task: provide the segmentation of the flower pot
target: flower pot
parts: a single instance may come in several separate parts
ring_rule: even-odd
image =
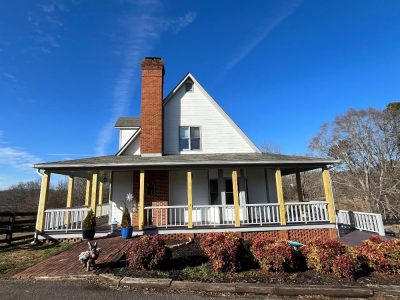
[[[132,236],[133,231],[133,227],[125,227],[121,228],[121,236],[126,239],[130,239]]]
[[[92,240],[94,238],[95,234],[95,229],[91,229],[87,230],[82,230],[82,236],[84,240]]]

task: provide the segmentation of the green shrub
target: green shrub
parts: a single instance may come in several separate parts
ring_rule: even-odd
[[[376,271],[381,273],[392,274],[400,274],[400,240],[396,239],[386,240],[381,239],[377,235],[363,242],[363,244],[356,249],[359,255],[363,257],[367,260],[369,267]]]
[[[95,230],[96,226],[96,218],[94,213],[93,210],[90,210],[87,214],[84,220],[83,225],[83,230]]]
[[[243,239],[237,235],[230,233],[207,233],[209,234],[202,235],[200,239],[200,244],[201,248],[207,257],[211,260],[214,271],[236,271],[241,269],[241,265],[243,258],[244,254],[243,245],[242,246]]]
[[[254,257],[258,262],[262,269],[269,271],[284,271],[285,267],[293,264],[294,252],[293,248],[289,245],[287,241],[277,241],[271,240],[264,238],[258,238],[253,241],[251,248],[251,251]]]
[[[121,226],[122,228],[126,228],[131,226],[131,218],[128,208],[125,206],[123,213],[121,222]]]
[[[127,259],[130,268],[142,270],[144,269],[149,270],[153,270],[159,268],[163,264],[169,259],[170,255],[169,249],[166,248],[164,240],[161,236],[157,235],[153,236],[146,235],[134,240],[130,241],[126,251]]]

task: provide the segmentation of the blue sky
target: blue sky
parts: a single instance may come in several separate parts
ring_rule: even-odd
[[[112,126],[119,115],[140,115],[140,60],[146,56],[159,56],[164,59],[166,70],[164,94],[167,94],[186,72],[190,71],[257,145],[266,141],[281,147],[283,154],[302,154],[308,152],[308,144],[321,125],[350,108],[384,107],[389,102],[399,100],[400,62],[400,1],[178,1],[140,0],[134,1],[60,0],[27,1],[0,1],[0,189],[21,181],[38,178],[30,164],[41,161],[53,161],[116,153],[118,132]]]

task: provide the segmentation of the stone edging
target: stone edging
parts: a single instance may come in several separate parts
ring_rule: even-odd
[[[266,295],[291,296],[306,295],[320,295],[332,297],[368,298],[374,296],[374,288],[349,287],[337,286],[339,287],[310,285],[308,286],[285,286],[281,285],[275,286],[262,284],[244,283],[208,283],[184,281],[177,281],[167,278],[143,278],[119,277],[112,274],[100,274],[99,277],[104,281],[113,286],[120,287],[143,288],[170,289],[170,290],[191,291],[213,292],[224,293],[240,293]]]

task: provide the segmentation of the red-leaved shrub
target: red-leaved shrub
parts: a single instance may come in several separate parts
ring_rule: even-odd
[[[242,238],[232,233],[209,233],[200,237],[200,244],[201,248],[207,257],[211,260],[214,271],[235,271],[241,269],[241,262],[243,255],[243,251]]]
[[[362,245],[357,247],[358,254],[366,258],[369,267],[378,272],[389,274],[400,274],[400,240],[396,239],[384,240],[377,236],[373,236],[368,240],[364,241]]]
[[[277,241],[271,240],[264,238],[258,238],[253,241],[251,248],[251,251],[254,257],[258,262],[263,269],[270,271],[283,271],[285,266],[291,264],[294,257],[293,248],[289,245],[287,241]]]
[[[306,261],[308,269],[313,269],[317,271],[317,272],[328,273],[332,271],[332,267],[337,256],[345,254],[347,251],[347,247],[338,241],[336,240],[323,241],[321,240],[316,240],[300,248],[301,253],[305,256]]]
[[[160,265],[168,260],[170,254],[169,250],[165,246],[164,239],[160,236],[156,235],[154,236],[146,235],[131,241],[126,252],[128,262],[130,268],[138,269],[143,270],[141,269],[153,270],[159,267]]]
[[[333,262],[332,269],[333,274],[339,277],[344,277],[350,280],[355,280],[357,273],[361,272],[362,268],[362,260],[357,253],[353,248],[347,248],[346,252],[335,257]]]

